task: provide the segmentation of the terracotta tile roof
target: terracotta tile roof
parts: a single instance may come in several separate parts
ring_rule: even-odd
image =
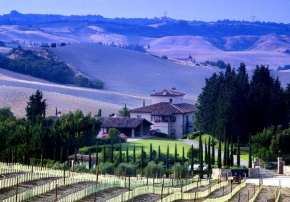
[[[159,115],[168,116],[174,114],[181,114],[193,112],[195,111],[195,105],[190,104],[186,103],[177,104],[173,104],[169,102],[162,102],[160,103],[159,103],[143,107],[135,109],[130,110],[130,112],[137,113],[150,113],[153,115]]]
[[[89,155],[85,155],[77,154],[77,160],[80,161],[83,159],[84,162],[89,162]],[[93,165],[96,161],[96,157],[92,155],[91,154],[91,159]],[[74,160],[75,158],[75,154],[71,155],[69,157],[70,160]]]
[[[151,125],[152,125],[152,123],[143,118],[133,118],[115,117],[104,117],[100,118],[102,125],[101,127],[108,128],[137,128],[141,123],[145,121],[146,122]]]
[[[155,94],[155,92],[150,95],[152,96],[183,96],[186,94],[178,92],[174,90],[170,90],[164,89],[164,90],[160,92],[156,92]]]

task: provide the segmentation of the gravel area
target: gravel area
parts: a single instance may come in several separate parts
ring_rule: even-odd
[[[290,188],[282,188],[281,191],[280,199],[279,202],[289,202],[290,200]]]
[[[278,192],[277,193],[278,187],[263,186],[263,188],[256,199],[255,202],[275,202],[276,197]]]
[[[211,183],[208,185],[200,186],[197,188],[198,187],[189,190],[184,193],[192,193],[199,192],[209,189],[209,187],[213,186],[214,184],[215,186],[215,183]]]
[[[247,202],[249,197],[249,200],[254,194],[255,193],[254,189],[257,190],[258,188],[258,186],[253,185],[249,185],[249,184],[247,185],[243,188],[230,199],[229,202]]]
[[[94,182],[80,182],[75,184],[64,186],[59,187],[57,191],[57,197],[60,198],[68,195],[79,190],[86,188],[86,187],[94,185]],[[55,201],[55,197],[56,191],[55,189],[53,190],[48,192],[37,196],[32,198],[29,200],[27,201],[40,202],[51,202]]]
[[[119,187],[121,188],[112,188],[97,192],[96,195],[96,201],[95,198],[95,194],[93,194],[84,198],[80,200],[77,201],[80,202],[104,202],[109,199],[116,197],[121,194],[128,191],[128,189]]]
[[[22,183],[19,184],[18,189],[18,193],[21,193],[30,189],[36,186],[37,186],[49,183],[55,180],[60,179],[58,178],[43,178],[45,179],[40,179],[26,182]],[[0,200],[3,200],[14,195],[15,195],[16,191],[16,186],[12,186],[14,187],[11,187],[0,189]]]

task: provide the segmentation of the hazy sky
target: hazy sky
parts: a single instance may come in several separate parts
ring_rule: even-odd
[[[146,17],[150,18],[163,16],[165,11],[167,11],[169,17],[188,20],[194,20],[213,21],[226,19],[235,20],[252,20],[251,16],[255,16],[255,20],[264,21],[290,23],[290,0],[0,0],[0,14],[4,14],[8,13],[12,10],[16,10],[22,13],[32,13],[55,14],[71,15],[72,14],[78,15],[95,14],[99,14],[105,17]]]

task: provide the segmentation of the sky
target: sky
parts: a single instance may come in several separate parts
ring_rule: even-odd
[[[132,18],[143,17],[151,18],[164,16],[164,11],[167,11],[167,16],[171,18],[189,20],[214,21],[227,19],[232,20],[243,20],[252,21],[252,15],[256,21],[274,22],[281,23],[290,23],[290,0],[0,0],[0,14],[6,14],[15,9],[21,13],[57,14],[68,15],[85,15],[89,14],[96,15],[100,15],[111,18],[118,17]]]

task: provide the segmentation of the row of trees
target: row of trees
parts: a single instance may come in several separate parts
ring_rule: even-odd
[[[288,126],[290,111],[290,85],[288,84],[287,88],[283,89],[278,78],[275,79],[271,76],[268,68],[264,66],[257,66],[253,73],[251,81],[249,80],[244,63],[242,63],[237,71],[228,65],[226,71],[219,74],[214,73],[209,79],[206,79],[206,84],[198,98],[197,105],[197,110],[195,114],[195,125],[202,131],[220,139],[224,142],[232,137],[234,142],[236,143],[239,135],[241,142],[245,143],[248,142],[248,135],[262,131],[265,127],[281,125],[284,127]]]

